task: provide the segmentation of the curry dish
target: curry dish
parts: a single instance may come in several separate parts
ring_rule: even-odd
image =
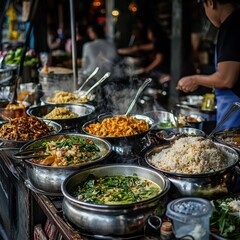
[[[76,190],[71,194],[79,200],[90,203],[99,204],[129,204],[138,202],[146,200],[154,197],[161,192],[161,188],[155,183],[151,181],[141,177],[139,177],[135,174],[131,176],[113,176],[95,177],[94,175],[90,175],[86,181],[79,185],[78,184]]]

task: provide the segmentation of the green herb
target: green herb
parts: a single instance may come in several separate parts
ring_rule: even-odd
[[[223,199],[213,200],[212,202],[214,209],[210,222],[211,227],[216,228],[218,229],[219,233],[220,236],[227,237],[233,239],[240,239],[240,218],[237,216],[232,215],[232,211],[230,206],[229,205],[230,202],[234,200],[233,198],[225,198],[227,199]]]

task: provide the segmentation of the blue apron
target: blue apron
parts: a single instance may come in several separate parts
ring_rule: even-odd
[[[240,102],[240,97],[237,96],[232,90],[228,89],[215,89],[215,94],[217,106],[217,125],[223,117],[231,107],[233,103],[238,102]],[[225,130],[231,128],[240,128],[240,109],[234,113],[227,119],[219,130],[220,131]]]
[[[217,109],[217,119],[216,123],[218,124],[231,107],[233,103],[238,102],[240,102],[240,97],[235,94],[232,90],[228,89],[220,89],[216,88],[214,92],[215,94]],[[220,131],[232,128],[240,128],[240,108],[239,110],[232,114],[224,123],[218,131]],[[215,47],[215,70],[218,71],[217,62],[217,51]]]

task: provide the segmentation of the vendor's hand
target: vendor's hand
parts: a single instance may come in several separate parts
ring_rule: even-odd
[[[187,93],[188,92],[192,92],[196,90],[199,86],[195,83],[194,78],[194,76],[187,76],[189,77],[184,77],[181,79],[179,81],[176,88],[177,89]]]
[[[133,47],[118,49],[117,51],[118,53],[123,55],[132,54],[138,51],[138,47],[136,46],[131,46]]]

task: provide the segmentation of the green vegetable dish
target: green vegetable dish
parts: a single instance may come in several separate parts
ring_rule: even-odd
[[[213,200],[212,203],[214,207],[214,211],[211,218],[210,222],[211,228],[211,232],[228,239],[234,239],[239,240],[240,238],[240,199],[236,198],[225,198],[227,199],[223,199]]]
[[[135,174],[131,176],[112,176],[96,177],[93,175],[89,175],[88,179],[77,187],[77,189],[71,194],[76,198],[81,201],[89,203],[98,204],[105,204],[116,205],[136,203],[142,201],[152,198],[156,196],[161,192],[161,188],[155,183],[151,181],[144,178],[139,177]]]
[[[40,151],[35,152],[40,155],[45,155],[43,154],[49,155],[45,158],[41,158],[33,159],[32,162],[45,165],[52,166],[76,166],[99,159],[104,153],[100,149],[91,139],[75,136],[61,136],[55,140],[42,142],[40,146]]]
[[[174,126],[170,120],[167,120],[163,121],[157,124],[157,127],[160,128],[173,128]]]

